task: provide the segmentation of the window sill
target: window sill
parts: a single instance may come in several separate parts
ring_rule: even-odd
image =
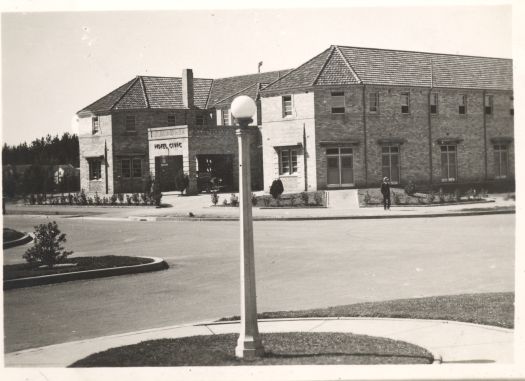
[[[292,174],[282,174],[278,176],[281,178],[287,178],[298,177],[298,174],[296,173]]]
[[[93,182],[102,182],[102,179],[91,179],[88,181]]]

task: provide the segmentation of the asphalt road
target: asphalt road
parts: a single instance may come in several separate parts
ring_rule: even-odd
[[[514,236],[515,214],[467,217],[361,220],[256,222],[255,231],[258,311],[290,310],[402,298],[466,293],[514,291]],[[239,275],[238,222],[137,222],[79,219],[53,216],[68,239],[66,247],[75,251],[75,255],[149,255],[164,257],[171,267],[166,271],[73,282],[14,290],[4,292],[5,352],[100,336],[210,319],[239,314]],[[32,231],[32,225],[46,221],[42,216],[4,216],[4,226],[25,231]],[[19,263],[26,246],[4,250],[4,263]]]

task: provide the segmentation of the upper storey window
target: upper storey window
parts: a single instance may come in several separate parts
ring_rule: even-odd
[[[345,112],[345,99],[344,92],[340,91],[332,91],[331,94],[331,113],[334,114],[344,114]]]
[[[510,96],[510,109],[509,111],[511,116],[515,115],[514,114],[514,100],[513,96]]]
[[[167,120],[168,118],[167,122],[168,120],[168,126],[175,126],[176,124],[176,119],[175,115],[171,114],[169,116],[168,114]]]
[[[485,95],[484,103],[485,113],[485,114],[490,115],[494,114],[493,113],[493,96],[491,95]]]
[[[402,93],[401,94],[401,113],[408,114],[410,111],[410,93],[408,92],[404,92]]]
[[[466,114],[467,106],[467,96],[465,95],[460,95],[459,100],[459,107],[458,112],[463,115]]]
[[[282,113],[283,117],[290,116],[292,115],[292,99],[291,95],[287,95],[282,97]]]
[[[438,94],[436,93],[432,93],[430,97],[430,113],[433,114],[437,114],[438,112]]]
[[[136,132],[136,120],[135,116],[131,115],[132,116],[126,116],[125,122],[125,126],[126,132]]]
[[[373,113],[377,113],[379,110],[379,93],[375,92],[373,92],[369,94],[369,112]]]
[[[98,116],[94,116],[92,119],[92,133],[93,135],[97,134],[100,130],[99,120]]]

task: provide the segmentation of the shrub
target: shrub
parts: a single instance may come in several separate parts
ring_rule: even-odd
[[[400,197],[398,193],[392,192],[393,202],[395,205],[399,205],[400,203]]]
[[[438,198],[440,203],[444,203],[445,201],[445,195],[442,188],[439,188],[438,194]]]
[[[29,202],[32,206],[33,205],[36,203],[36,199],[35,194],[31,193],[29,198]]]
[[[435,195],[434,191],[431,190],[427,195],[427,202],[428,204],[432,204],[434,201],[436,196]]]
[[[238,196],[233,193],[232,193],[230,197],[230,202],[231,206],[236,207],[239,205],[239,201]]]
[[[142,204],[147,205],[148,205],[149,198],[148,193],[142,193],[141,192],[140,197]]]
[[[138,193],[133,193],[132,196],[132,200],[135,205],[139,205],[140,204],[140,200],[139,195]]]
[[[56,264],[61,262],[74,252],[70,251],[66,251],[61,244],[66,242],[66,235],[60,231],[55,221],[46,224],[42,224],[35,226],[34,239],[34,245],[26,251],[23,257],[28,263],[35,264],[40,264],[47,265],[50,269]]]
[[[292,195],[290,198],[290,204],[292,207],[295,206],[296,202],[296,200],[294,196]]]
[[[222,204],[224,205],[222,206],[228,206],[229,205],[227,199],[224,199]]]
[[[153,182],[153,188],[151,196],[152,200],[153,199],[156,206],[159,207],[161,206],[162,194],[160,186],[160,180],[156,178]]]
[[[117,198],[120,204],[122,204],[124,201],[124,195],[122,193],[118,193],[117,196]]]
[[[112,194],[110,198],[110,203],[111,205],[115,205],[117,201],[117,196],[116,194]]]
[[[409,181],[405,187],[404,189],[406,194],[410,196],[414,195],[415,191],[416,193],[416,188],[414,183],[411,181]]]
[[[251,197],[252,206],[257,206],[257,197],[254,192],[253,194],[252,192]]]
[[[456,189],[453,194],[453,198],[456,202],[460,202],[461,200],[461,193],[459,189]]]
[[[88,205],[93,205],[94,200],[93,199],[90,195],[89,197],[88,195],[87,200]]]
[[[81,191],[79,197],[79,203],[82,205],[87,205],[88,202],[87,197],[85,193],[84,189],[81,189]]]
[[[126,194],[126,201],[128,205],[131,205],[132,203],[132,199],[130,195],[128,194]]]
[[[316,205],[321,206],[323,205],[323,194],[320,192],[315,192],[314,195],[314,200]]]
[[[72,205],[74,201],[74,197],[70,192],[67,197],[68,197],[68,201],[69,205]]]
[[[270,205],[270,201],[271,201],[269,197],[263,197],[263,203],[265,207],[268,207]]]
[[[363,200],[365,204],[369,204],[371,200],[371,197],[368,191],[367,190],[364,196]]]
[[[101,199],[97,191],[94,196],[94,202],[96,205],[100,205],[101,203]]]
[[[64,195],[61,195],[60,198],[60,203],[63,204],[67,204],[68,202],[68,196]]]
[[[301,192],[300,196],[302,201],[303,205],[307,206],[309,201],[309,197],[307,192]]]
[[[43,195],[39,194],[37,194],[36,198],[36,202],[38,205],[42,205],[44,200],[43,197]]]
[[[219,200],[219,196],[218,196],[217,192],[212,192],[211,197],[211,201],[214,206],[216,206]]]
[[[107,205],[109,204],[109,200],[108,197],[104,196],[102,199],[102,203],[103,205]]]
[[[273,181],[270,188],[270,193],[274,199],[276,199],[281,196],[281,195],[284,191],[284,189],[282,181],[279,179],[277,179]]]

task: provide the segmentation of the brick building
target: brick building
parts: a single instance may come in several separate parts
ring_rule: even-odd
[[[332,46],[295,69],[218,79],[193,78],[192,70],[185,69],[181,78],[139,76],[78,112],[80,152],[81,187],[89,192],[110,193],[143,192],[148,176],[160,178],[163,190],[180,189],[184,174],[189,175],[189,192],[203,190],[211,177],[221,178],[226,189],[235,189],[238,178],[237,140],[230,112],[230,104],[237,95],[249,95],[257,104],[251,150],[253,189],[268,189],[274,179],[281,178],[286,192],[349,187],[375,186],[387,175],[393,183],[404,184],[409,181],[424,184],[465,183],[514,181],[512,61],[505,59],[336,46]]]
[[[184,174],[189,176],[189,193],[194,193],[205,187],[212,177],[220,179],[225,189],[235,189],[238,177],[238,164],[237,139],[229,111],[230,105],[236,95],[248,95],[255,99],[260,110],[260,89],[287,72],[280,71],[217,79],[193,78],[192,70],[185,69],[181,78],[140,76],[135,78],[78,112],[79,120],[79,131],[81,188],[90,193],[98,192],[102,194],[144,192],[148,177],[158,177],[163,191],[178,190],[182,188]],[[259,130],[255,128],[252,139],[252,173],[255,188],[262,188],[262,154]],[[252,124],[260,124],[260,111]]]
[[[332,46],[310,60],[282,77],[262,90],[262,130],[264,170],[264,188],[267,189],[275,178],[282,179],[286,191],[296,191],[377,185],[385,175],[394,183],[402,184],[410,181],[427,184],[460,183],[480,183],[514,179],[512,60],[504,59],[336,46]]]

